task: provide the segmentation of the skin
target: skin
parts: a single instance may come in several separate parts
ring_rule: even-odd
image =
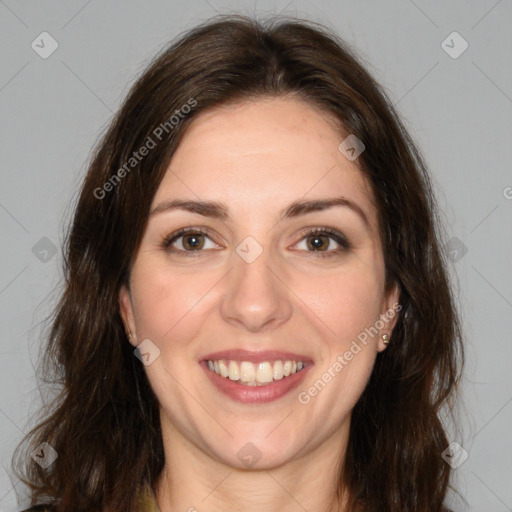
[[[122,287],[119,298],[122,316],[133,346],[149,338],[161,353],[145,370],[160,404],[166,464],[155,491],[162,512],[194,508],[201,512],[235,511],[319,511],[342,510],[344,499],[335,500],[339,468],[346,450],[352,409],[363,392],[378,353],[386,348],[380,335],[391,334],[397,316],[386,324],[308,404],[299,403],[297,393],[308,390],[350,347],[353,341],[399,301],[397,287],[385,292],[383,257],[373,193],[356,163],[348,160],[337,147],[346,135],[328,115],[298,99],[285,97],[248,100],[201,113],[187,130],[154,197],[152,208],[171,199],[212,200],[227,203],[230,221],[211,218],[183,210],[173,210],[151,215],[135,260],[128,288]],[[242,404],[227,397],[212,385],[197,360],[210,352],[232,349],[290,351],[309,356],[315,363],[299,387],[278,400],[264,404]],[[279,221],[280,212],[295,200],[328,198],[341,196],[357,204],[368,218],[368,224],[348,206],[338,206]],[[210,234],[199,239],[206,245],[191,257],[170,253],[161,246],[164,239],[182,227],[208,228]],[[336,253],[340,245],[328,236],[321,237],[323,250],[333,255],[322,259],[310,244],[316,235],[307,235],[304,228],[329,227],[346,235],[352,247]],[[264,250],[252,264],[237,255],[236,247],[250,235]],[[263,454],[255,465],[248,469],[236,454],[249,441]],[[174,242],[175,249],[192,252],[183,237]]]

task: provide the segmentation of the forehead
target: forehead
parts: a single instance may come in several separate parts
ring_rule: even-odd
[[[153,204],[174,198],[219,200],[241,210],[266,212],[277,211],[298,198],[311,199],[342,196],[357,202],[365,210],[371,223],[375,224],[376,216],[372,191],[364,175],[354,162],[349,161],[339,149],[339,144],[348,135],[337,121],[328,114],[301,100],[282,98],[259,98],[208,110],[198,115],[187,129],[154,198]]]

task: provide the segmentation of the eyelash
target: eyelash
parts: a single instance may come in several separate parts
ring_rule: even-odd
[[[321,228],[314,228],[306,231],[302,236],[300,241],[311,236],[318,235],[326,235],[340,245],[340,247],[336,249],[328,251],[305,251],[313,254],[310,257],[319,257],[321,258],[332,257],[340,253],[351,249],[351,244],[342,234],[330,228],[323,227]],[[172,248],[173,243],[180,238],[188,234],[201,234],[209,237],[209,231],[201,228],[183,228],[164,238],[162,242],[162,248],[167,251],[173,253],[180,253],[187,257],[197,257],[202,250],[192,251],[186,251],[179,249]]]

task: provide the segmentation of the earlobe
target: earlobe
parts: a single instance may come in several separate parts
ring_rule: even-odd
[[[120,313],[128,339],[133,346],[137,346],[137,342],[134,319],[132,302],[130,293],[126,285],[122,285],[120,289],[119,296],[119,303]]]

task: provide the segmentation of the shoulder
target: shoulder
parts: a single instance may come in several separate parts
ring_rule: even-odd
[[[56,510],[55,509],[52,505],[48,504],[42,504],[40,505],[36,505],[22,511],[20,512],[53,512]]]
[[[160,512],[158,506],[155,495],[151,487],[146,483],[139,492],[137,499],[137,510],[140,510],[142,512]],[[39,504],[23,510],[19,512],[55,512],[56,510],[55,506],[51,504]]]

